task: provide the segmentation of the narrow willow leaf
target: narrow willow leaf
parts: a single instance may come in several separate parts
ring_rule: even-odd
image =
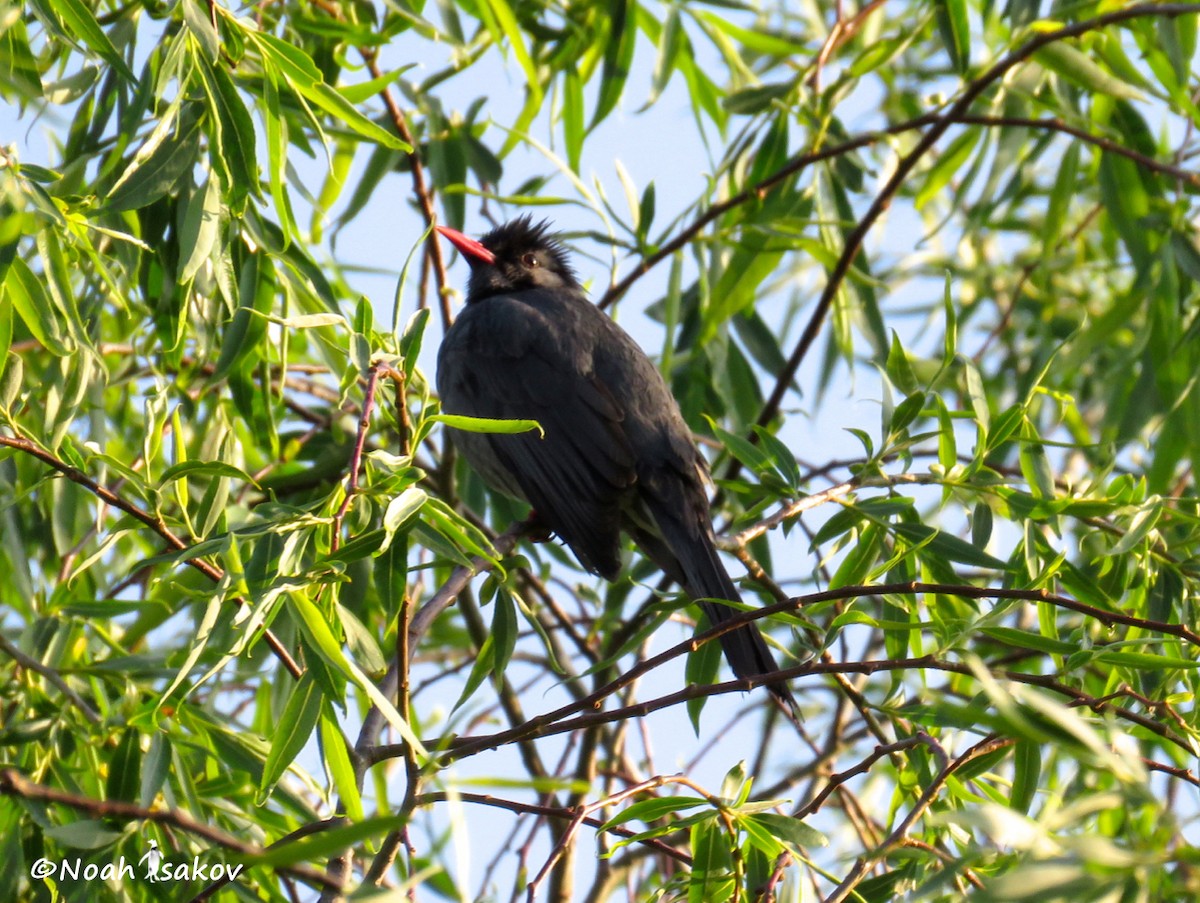
[[[706,23],[716,30],[740,44],[746,49],[765,55],[787,59],[807,51],[803,45],[762,29],[752,29],[744,28],[715,13],[704,11],[695,13],[697,19]]]
[[[705,799],[682,795],[642,800],[629,806],[604,823],[600,830],[605,831],[632,821],[639,821],[648,824],[679,812],[685,811],[709,805]]]
[[[44,347],[55,355],[66,356],[74,352],[76,345],[64,332],[64,325],[56,314],[56,306],[48,295],[41,279],[36,276],[22,258],[16,257],[11,263],[4,285],[6,294],[16,312],[35,339]]]
[[[574,172],[579,173],[585,132],[584,96],[581,79],[575,66],[571,65],[563,74],[562,101],[562,122],[564,141],[568,164]]]
[[[266,144],[268,155],[268,176],[269,188],[280,223],[285,249],[293,238],[300,237],[285,178],[288,148],[287,125],[282,113],[277,82],[279,76],[276,67],[264,61],[263,100],[262,116],[266,127]]]
[[[511,6],[504,0],[481,0],[490,11],[525,75],[526,89],[541,104],[542,90],[538,73],[525,42],[524,33]],[[497,43],[503,46],[504,42],[498,39]]]
[[[659,37],[658,46],[658,53],[652,78],[650,95],[641,109],[647,109],[654,104],[665,89],[676,67],[677,58],[684,43],[684,36],[678,7],[671,5]]]
[[[605,51],[599,93],[589,129],[593,129],[609,115],[616,106],[623,93],[625,84],[630,72],[637,34],[635,15],[638,7],[637,0],[609,0],[609,33]]]
[[[253,264],[243,268],[243,285],[240,290],[241,304],[227,328],[213,375],[213,380],[219,380],[241,365],[258,346],[266,332],[267,321],[264,315],[270,311],[275,299],[274,267],[269,257],[259,254],[252,257]]]
[[[924,524],[894,523],[891,529],[911,542],[921,544],[926,551],[958,563],[1001,571],[1008,571],[1008,564],[982,551],[971,544],[952,534],[937,530]]]
[[[970,31],[966,4],[965,0],[935,0],[934,7],[936,21],[939,33],[956,70],[961,75],[966,74],[970,64]]]
[[[208,260],[219,236],[223,207],[221,192],[215,179],[209,178],[204,187],[193,192],[186,209],[180,234],[181,247],[190,251],[180,270],[178,278],[180,283],[190,282],[199,270]]]
[[[519,626],[516,614],[516,607],[510,594],[506,588],[500,584],[493,603],[494,611],[491,629],[495,644],[492,665],[493,675],[498,685],[515,650]]]
[[[773,812],[761,812],[749,816],[743,821],[752,821],[762,825],[769,830],[772,835],[796,851],[807,848],[828,846],[828,840],[826,836],[797,818]]]
[[[1040,48],[1035,52],[1034,57],[1038,62],[1086,90],[1128,100],[1139,101],[1144,100],[1143,94],[1105,69],[1084,52],[1064,41],[1054,41]]]
[[[935,198],[944,200],[943,190],[948,183],[959,175],[962,168],[969,159],[982,134],[981,129],[969,128],[962,134],[955,138],[925,175],[914,200],[915,207],[922,209]]]
[[[195,167],[199,159],[201,130],[199,117],[191,114],[176,118],[180,106],[177,102],[172,104],[111,189],[104,203],[106,209],[116,212],[147,206],[171,191],[184,175]]]
[[[2,291],[3,285],[2,277],[0,277],[0,378],[2,378],[9,359],[13,330],[13,305],[6,292]],[[2,398],[0,398],[0,406],[5,406]]]
[[[386,551],[391,545],[397,535],[422,508],[428,496],[425,491],[417,487],[411,486],[390,501],[385,510],[382,523],[385,534],[385,539],[379,551]]]
[[[80,0],[53,0],[52,7],[62,19],[65,26],[95,53],[112,66],[122,77],[131,82],[136,82],[136,77],[107,35],[90,9]]]
[[[310,739],[326,700],[318,683],[310,673],[306,673],[294,687],[272,733],[270,750],[262,772],[259,788],[260,805],[265,800],[268,794]]]
[[[132,728],[126,728],[107,762],[108,772],[105,784],[105,799],[133,802],[137,797],[141,782],[142,753],[141,746],[142,731]]]
[[[222,65],[211,65],[198,53],[195,58],[210,110],[209,125],[212,141],[209,158],[214,170],[221,174],[225,198],[231,211],[236,215],[242,214],[248,197],[259,195],[255,132],[251,118],[232,81]]]
[[[361,822],[366,817],[361,794],[359,790],[350,758],[347,741],[334,717],[331,706],[327,702],[322,710],[319,724],[322,750],[326,767],[334,782],[340,800],[352,822]]]
[[[19,15],[6,18],[0,31],[0,81],[16,87],[25,101],[41,98],[43,94],[43,87],[37,64],[29,45],[25,23]]]
[[[412,147],[395,135],[364,116],[339,92],[323,81],[321,73],[311,58],[301,49],[265,32],[247,32],[248,36],[268,59],[276,65],[288,85],[310,102],[361,136],[384,146],[407,153],[412,151]]]
[[[892,338],[886,363],[886,370],[888,377],[898,389],[907,395],[911,395],[918,387],[917,380],[909,361],[907,353],[901,343],[898,335],[893,329]]]
[[[479,418],[464,415],[436,414],[429,417],[430,421],[443,423],[448,426],[468,432],[481,433],[516,434],[535,430],[544,438],[544,431],[536,420]]]

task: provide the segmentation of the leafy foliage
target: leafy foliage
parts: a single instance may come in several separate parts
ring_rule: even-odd
[[[48,128],[49,150],[0,149],[0,895],[7,899],[159,899],[142,868],[153,846],[173,869],[181,896],[222,889],[249,899],[297,899],[383,885],[418,898],[783,899],[1195,899],[1198,618],[1200,391],[1196,42],[1200,4],[934,0],[926,4],[465,0],[224,6],[214,0],[0,3],[0,88],[12,137]],[[470,229],[537,206],[579,223],[571,243],[610,264],[593,291],[602,306],[645,301],[667,379],[712,459],[724,547],[743,564],[749,612],[777,643],[807,720],[794,726],[744,682],[721,683],[716,645],[650,564],[631,552],[626,579],[600,584],[554,543],[527,544],[519,506],[489,494],[448,450],[428,368],[456,284],[433,223]],[[383,209],[404,262],[372,283],[347,236]],[[705,167],[643,184],[605,155],[615,144]],[[846,442],[828,436],[849,395],[876,401],[877,426],[856,407]],[[534,430],[535,422],[459,422],[476,430]],[[118,861],[140,864],[136,876],[87,875]]]

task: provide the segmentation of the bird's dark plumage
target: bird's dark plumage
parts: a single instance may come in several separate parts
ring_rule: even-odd
[[[561,245],[548,233],[547,226],[523,217],[496,228],[477,242],[443,226],[438,230],[461,251],[471,267],[466,306],[446,335],[438,355],[438,388],[445,412],[478,417],[537,420],[544,431],[510,435],[450,431],[456,446],[490,486],[531,504],[543,523],[560,536],[587,569],[613,581],[620,571],[620,533],[626,531],[650,558],[697,600],[713,625],[727,620],[736,610],[709,599],[741,600],[716,551],[706,491],[707,467],[661,375],[634,340],[586,298]],[[736,675],[749,678],[776,670],[774,659],[760,632],[751,624],[719,638]],[[795,705],[784,683],[768,687],[784,702]]]

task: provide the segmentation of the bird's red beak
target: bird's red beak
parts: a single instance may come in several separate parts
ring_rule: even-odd
[[[467,258],[468,262],[479,261],[492,265],[495,261],[495,255],[479,242],[451,228],[438,225],[435,230],[448,240]]]

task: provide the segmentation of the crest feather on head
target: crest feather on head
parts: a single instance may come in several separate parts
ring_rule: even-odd
[[[571,265],[567,250],[558,239],[549,220],[534,222],[531,214],[524,214],[493,229],[480,239],[480,243],[494,254],[498,260],[514,260],[527,251],[542,250],[551,257],[562,274],[577,282],[577,275]]]

